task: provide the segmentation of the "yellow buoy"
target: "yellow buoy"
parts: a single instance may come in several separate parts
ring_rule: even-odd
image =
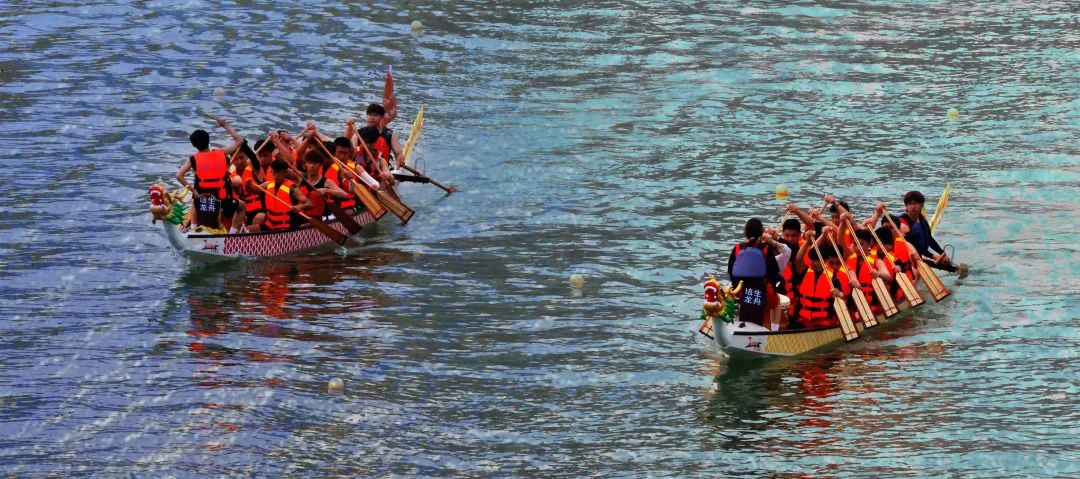
[[[419,31],[422,29],[422,25],[420,21],[419,20],[415,20],[411,22],[410,26],[413,31]]]
[[[786,200],[790,194],[788,186],[784,185],[785,184],[781,184],[776,188],[775,197],[778,200]]]
[[[947,116],[950,118],[954,119],[959,117],[960,113],[958,109],[956,108],[950,108],[947,112]]]
[[[328,392],[335,394],[339,394],[343,392],[344,384],[342,379],[338,378],[332,378],[328,383],[327,388]]]

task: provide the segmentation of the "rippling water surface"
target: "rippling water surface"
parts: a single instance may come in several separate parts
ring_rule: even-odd
[[[0,471],[15,476],[374,476],[629,477],[644,476],[1075,477],[1080,474],[1079,285],[1075,224],[1080,215],[1080,13],[1075,2],[535,2],[388,2],[356,4],[237,2],[220,7],[194,1],[104,5],[88,2],[14,2],[0,6],[0,144],[8,154],[0,203]],[[271,127],[297,130],[309,118],[332,130],[381,94],[382,72],[394,65],[403,133],[421,105],[427,110],[418,163],[433,177],[462,189],[449,197],[429,185],[407,185],[402,194],[418,213],[406,228],[385,221],[345,256],[332,253],[205,266],[173,253],[147,213],[146,186],[172,176],[190,150],[186,135],[195,128],[208,128],[218,146],[227,139],[202,113],[219,113],[250,137]],[[773,190],[783,182],[804,207],[833,191],[863,215],[879,200],[899,207],[902,193],[919,188],[933,199],[950,182],[954,195],[937,236],[973,267],[969,278],[944,277],[954,295],[921,308],[877,338],[806,358],[747,364],[729,362],[696,333],[702,274],[719,270],[746,217],[778,218]],[[344,394],[327,394],[328,379],[343,378]],[[584,287],[569,287],[571,274],[584,275]]]

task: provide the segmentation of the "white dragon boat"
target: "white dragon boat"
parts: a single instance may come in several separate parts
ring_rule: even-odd
[[[796,356],[815,351],[823,350],[873,335],[882,330],[884,325],[895,322],[901,318],[910,316],[915,308],[906,301],[896,301],[899,312],[887,318],[884,314],[876,314],[876,325],[869,327],[861,320],[852,323],[857,334],[846,334],[840,325],[829,327],[774,331],[756,323],[734,320],[730,322],[712,319],[717,311],[726,307],[722,305],[725,295],[731,295],[735,288],[722,288],[713,278],[713,292],[720,295],[720,303],[706,303],[706,311],[711,305],[713,313],[700,330],[716,345],[734,359],[758,359],[774,357]],[[929,222],[932,228],[936,227],[942,217],[951,189],[948,185],[938,202],[933,216]],[[727,317],[738,318],[734,303],[728,305]],[[710,286],[706,283],[707,292]]]

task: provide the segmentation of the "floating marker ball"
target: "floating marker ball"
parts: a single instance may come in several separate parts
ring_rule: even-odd
[[[422,25],[420,21],[416,20],[415,20],[411,22],[410,26],[413,31],[418,31],[422,29]]]
[[[776,187],[775,198],[778,200],[786,200],[789,195],[789,189],[787,185],[781,184]]]
[[[339,394],[343,392],[344,384],[342,379],[338,378],[334,378],[329,381],[327,388],[328,392],[332,393]]]
[[[583,286],[585,281],[584,277],[580,274],[572,274],[569,280],[570,285],[574,288],[579,288]]]
[[[959,117],[960,113],[957,108],[950,108],[947,112],[947,116],[950,118],[954,118],[954,119]]]
[[[216,87],[213,91],[213,96],[216,97],[221,97],[225,96],[226,92],[224,88],[220,87]]]

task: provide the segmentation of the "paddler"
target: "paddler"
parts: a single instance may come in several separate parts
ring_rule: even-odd
[[[201,223],[205,226],[216,227],[215,220],[218,213],[212,210],[220,208],[221,202],[232,197],[229,185],[228,156],[241,147],[244,139],[222,119],[217,117],[216,121],[234,140],[234,144],[225,148],[211,150],[209,133],[201,129],[194,130],[189,137],[191,144],[197,151],[184,162],[176,174],[177,181],[187,189],[194,191],[193,200],[193,208],[196,214],[192,216],[191,228]],[[233,209],[230,233],[236,233],[238,228],[242,225],[245,218],[245,206],[236,201],[231,201],[229,206]],[[185,177],[188,171],[194,171],[195,183],[193,188],[188,183]]]
[[[293,181],[288,179],[289,164],[280,158],[272,163],[272,173],[276,181],[269,181],[260,186],[266,192],[262,197],[266,219],[264,223],[266,229],[273,230],[284,230],[296,227],[301,221],[296,213],[313,206],[306,196],[300,194]],[[267,196],[270,195],[277,197],[281,202]]]
[[[922,213],[925,202],[925,197],[920,191],[910,191],[904,195],[905,213],[899,217],[899,226],[906,240],[914,246],[921,256],[931,260],[926,263],[934,268],[950,272],[959,272],[961,277],[967,276],[968,267],[965,263],[954,264],[951,259],[945,254],[944,250],[933,237],[929,223]],[[932,253],[931,248],[936,254]]]
[[[335,200],[339,202],[348,198],[347,192],[338,187],[333,180],[328,178],[323,174],[324,156],[320,151],[308,150],[305,156],[306,167],[304,178],[306,182],[300,184],[299,189],[301,194],[309,200],[311,206],[303,210],[304,214],[317,218],[324,218],[329,215],[326,204],[327,200]]]
[[[247,232],[257,232],[261,230],[261,226],[265,220],[265,214],[263,210],[262,195],[254,186],[265,182],[269,173],[269,166],[273,161],[275,146],[269,139],[260,139],[255,144],[255,154],[259,163],[258,167],[250,162],[246,154],[235,155],[232,166],[234,190],[246,205],[245,209]]]
[[[381,104],[371,103],[366,110],[366,116],[367,126],[361,128],[358,132],[361,139],[370,147],[377,158],[366,158],[369,162],[374,161],[382,163],[389,167],[390,162],[394,161],[394,167],[400,169],[403,165],[404,159],[401,146],[395,133],[383,124],[385,110]]]
[[[846,267],[853,283],[857,284],[864,295],[874,314],[880,313],[883,309],[876,299],[873,287],[873,280],[880,277],[887,285],[893,281],[893,276],[889,274],[889,270],[884,261],[879,259],[878,252],[874,245],[872,234],[868,230],[860,229],[855,231],[855,240],[866,254],[865,261],[856,247],[847,252]]]
[[[742,282],[744,286],[740,296],[739,319],[774,328],[780,327],[777,321],[779,301],[775,288],[782,281],[778,264],[778,256],[786,265],[792,253],[787,246],[774,240],[771,236],[766,234],[761,219],[751,218],[744,226],[745,241],[734,245],[728,261],[728,276],[733,285]],[[769,315],[769,322],[765,321],[767,311]]]
[[[839,323],[832,305],[832,298],[843,298],[840,281],[827,271],[825,263],[836,259],[824,236],[829,233],[827,229],[815,238],[814,231],[803,232],[803,242],[795,259],[792,263],[794,270],[794,282],[798,289],[798,300],[793,302],[792,327],[811,328],[831,327]],[[809,268],[806,260],[809,256]],[[817,255],[820,250],[821,256]]]

